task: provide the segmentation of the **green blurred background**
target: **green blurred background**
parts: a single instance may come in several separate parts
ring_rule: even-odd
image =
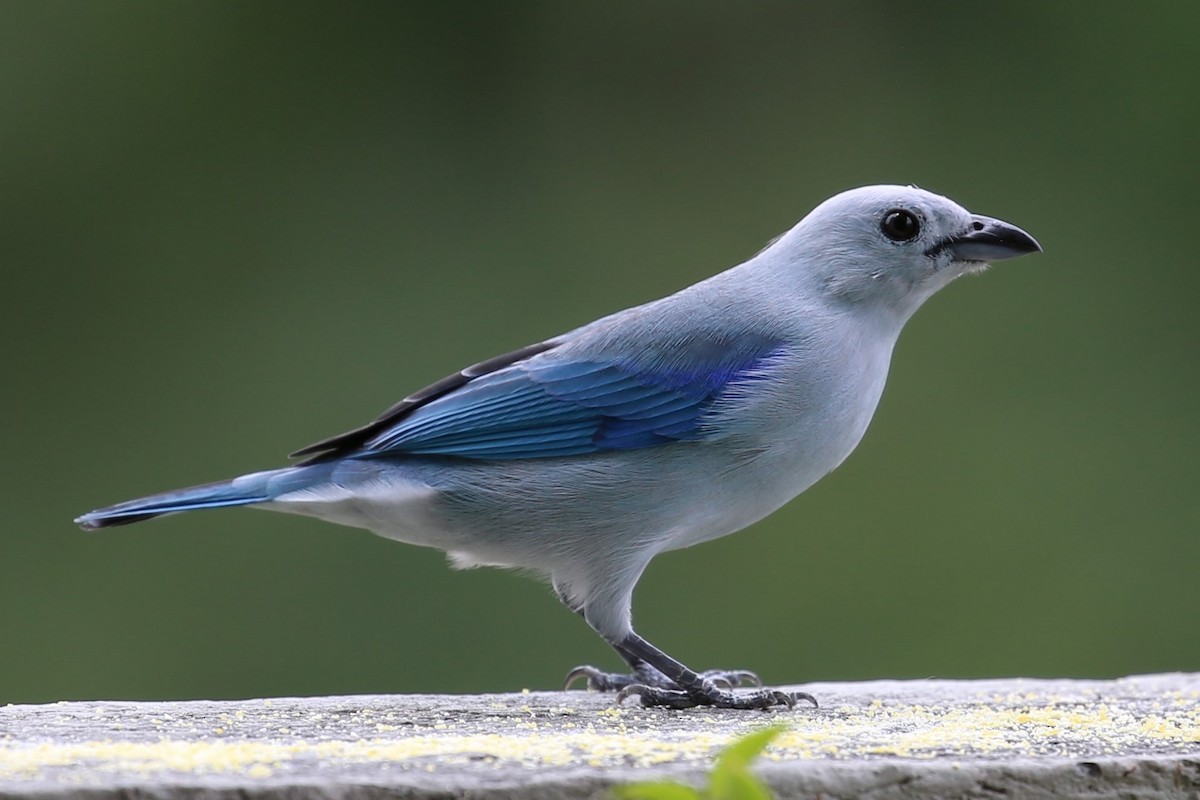
[[[830,194],[865,183],[914,182],[1029,229],[1047,251],[952,286],[919,313],[900,340],[887,393],[867,439],[842,468],[778,514],[742,534],[656,560],[641,583],[635,607],[641,632],[692,666],[755,667],[770,682],[905,676],[1075,675],[1200,669],[1200,503],[1197,499],[1200,174],[1200,4],[1052,3],[519,3],[31,2],[0,5],[0,224],[4,273],[0,594],[0,702],[554,688],[577,662],[617,666],[609,650],[538,583],[498,571],[449,572],[441,555],[306,519],[241,510],[195,514],[89,536],[70,524],[76,513],[133,496],[281,464],[289,450],[361,423],[403,395],[459,367],[667,293],[744,259]]]

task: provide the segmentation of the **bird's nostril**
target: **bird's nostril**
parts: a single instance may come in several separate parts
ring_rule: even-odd
[[[982,222],[978,221],[973,221],[972,226],[973,230],[978,231],[983,230],[985,226]]]

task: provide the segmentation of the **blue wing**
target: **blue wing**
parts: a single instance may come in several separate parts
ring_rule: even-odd
[[[682,344],[655,358],[598,356],[578,361],[551,353],[558,343],[543,343],[474,366],[414,394],[365,427],[313,445],[293,455],[312,455],[311,462],[333,457],[413,454],[496,460],[556,457],[649,447],[672,442],[700,440],[708,433],[704,419],[718,397],[729,388],[762,378],[764,365],[777,351],[776,343],[753,336],[733,342],[696,341]]]

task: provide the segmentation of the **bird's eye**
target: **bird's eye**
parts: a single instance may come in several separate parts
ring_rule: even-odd
[[[895,242],[903,242],[910,241],[917,237],[920,232],[920,222],[914,214],[905,210],[896,209],[887,212],[884,216],[881,223],[881,230],[887,238]]]

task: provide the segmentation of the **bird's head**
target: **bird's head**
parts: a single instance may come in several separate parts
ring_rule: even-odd
[[[973,213],[947,198],[915,187],[880,185],[849,190],[824,201],[773,246],[819,284],[831,296],[847,303],[877,305],[896,312],[904,320],[927,298],[956,277],[985,269],[989,263],[1042,250],[1030,235],[1009,223]]]

